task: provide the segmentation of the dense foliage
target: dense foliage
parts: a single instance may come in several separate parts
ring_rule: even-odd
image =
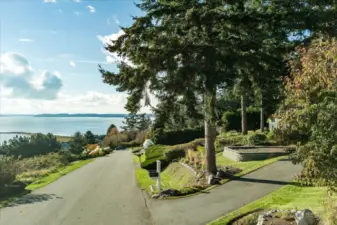
[[[149,135],[149,136],[156,144],[171,145],[181,144],[189,142],[202,137],[204,136],[204,127],[197,127],[199,128],[189,129],[169,130],[160,129],[152,130],[152,131]]]
[[[238,110],[225,112],[222,117],[222,125],[226,131],[237,130],[235,131],[240,131],[242,130],[241,123],[241,112],[239,108]],[[260,110],[258,109],[252,108],[248,108],[247,111],[247,126],[248,130],[256,130],[260,129]],[[265,117],[264,123],[265,127],[267,124],[266,118]]]
[[[231,1],[215,0],[211,1],[185,0],[156,1],[150,0],[143,0],[137,6],[144,12],[143,16],[133,18],[134,22],[129,28],[123,28],[124,34],[105,48],[112,54],[116,54],[123,59],[118,63],[119,71],[115,73],[107,71],[100,67],[104,82],[118,87],[118,91],[126,91],[129,95],[126,109],[135,114],[141,107],[141,100],[145,98],[147,104],[149,91],[157,97],[162,105],[161,110],[169,110],[177,101],[181,101],[190,117],[197,114],[196,104],[203,103],[203,108],[205,127],[206,168],[209,173],[216,173],[216,165],[214,144],[216,132],[215,127],[218,116],[215,109],[217,89],[235,84],[239,87],[242,100],[243,119],[246,119],[244,111],[246,96],[244,92],[256,86],[262,96],[267,96],[262,91],[275,76],[282,68],[283,58],[296,44],[306,38],[302,33],[308,29],[313,32],[317,30],[331,32],[336,12],[335,7],[324,1],[263,1],[249,0]],[[290,35],[303,38],[295,41],[289,39]]]
[[[148,115],[144,114],[140,114],[130,113],[125,117],[125,121],[123,121],[124,126],[121,128],[125,131],[136,131],[136,130],[140,131],[147,130],[150,126],[152,123],[151,119]]]
[[[311,43],[310,46],[303,46],[298,49],[296,58],[291,62],[292,74],[291,78],[286,81],[287,98],[279,113],[282,119],[280,126],[279,134],[297,141],[299,146],[294,160],[298,163],[302,163],[304,167],[302,175],[303,180],[307,183],[327,184],[331,186],[336,186],[337,182],[337,103],[337,88],[336,84],[337,76],[337,62],[336,58],[337,52],[337,42],[335,38],[319,38]]]
[[[0,145],[0,154],[11,156],[19,157],[19,156],[23,157],[23,158],[41,154],[46,154],[52,152],[56,152],[61,150],[61,144],[57,140],[56,136],[49,134],[45,135],[40,133],[28,137],[26,136],[17,136],[13,138],[8,141],[4,141],[2,145]]]

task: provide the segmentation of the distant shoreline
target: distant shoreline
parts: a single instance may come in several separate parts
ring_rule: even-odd
[[[21,135],[25,135],[30,136],[38,133],[26,132],[0,132],[0,135],[3,134]],[[53,134],[58,140],[58,141],[62,142],[66,142],[70,141],[72,137],[71,136],[61,135],[57,135]]]
[[[0,117],[90,117],[109,118],[124,118],[128,115],[126,114],[93,114],[89,113],[77,114],[59,113],[61,114],[0,114]],[[153,117],[153,114],[147,114],[148,116]]]

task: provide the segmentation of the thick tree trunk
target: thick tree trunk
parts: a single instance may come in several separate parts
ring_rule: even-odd
[[[216,132],[215,121],[216,119],[214,111],[215,110],[216,94],[215,89],[214,87],[214,91],[207,91],[204,96],[205,118],[204,124],[205,126],[205,140],[206,162],[206,171],[210,174],[216,174],[217,171],[216,162],[215,146],[214,144],[216,136]]]
[[[261,97],[260,108],[260,128],[261,132],[264,132],[264,116],[263,101]]]
[[[241,120],[242,130],[242,134],[246,135],[248,133],[247,124],[247,115],[246,111],[247,103],[247,97],[245,93],[241,95]]]
[[[214,145],[216,134],[216,130],[214,125],[206,121],[205,122],[205,141],[206,161],[206,169],[209,174],[216,174],[217,171],[216,162],[215,145]]]

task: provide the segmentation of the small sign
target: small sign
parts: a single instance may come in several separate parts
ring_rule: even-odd
[[[157,173],[160,173],[161,171],[161,161],[159,160],[157,160]]]
[[[149,170],[149,176],[152,177],[158,177],[158,175],[159,175],[157,171],[153,170]]]

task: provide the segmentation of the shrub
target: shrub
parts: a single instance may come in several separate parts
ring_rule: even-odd
[[[9,140],[4,142],[0,147],[0,152],[5,155],[18,157],[20,156],[25,158],[28,157],[60,151],[61,147],[61,143],[57,141],[56,135],[49,134],[45,135],[40,133],[33,135],[29,137],[24,136],[17,136]]]
[[[63,166],[68,164],[70,162],[67,160],[67,156],[57,153],[50,153],[50,154],[32,157],[23,159],[17,162],[20,168],[20,171],[24,171],[37,170],[47,169],[53,167],[58,167]]]
[[[249,135],[248,136],[248,141],[250,145],[264,145],[268,143],[268,141],[266,135],[262,133],[254,133]]]
[[[198,128],[193,129],[173,130],[168,130],[158,129],[154,130],[149,133],[149,137],[157,144],[168,145],[174,145],[189,142],[198,138],[200,138],[204,137],[204,130],[203,126]]]
[[[10,184],[15,181],[16,175],[18,174],[19,170],[17,162],[17,160],[12,157],[11,157],[0,155],[0,190],[6,184]]]
[[[220,149],[225,146],[235,146],[254,145],[268,145],[269,143],[265,134],[257,132],[253,132],[251,131],[246,135],[242,135],[242,134],[235,131],[231,131],[229,132],[223,133],[219,135],[215,143],[216,144],[216,148],[220,148]]]
[[[145,152],[146,161],[147,160],[154,158],[157,158],[163,156],[163,154],[167,148],[167,146],[159,145],[152,145],[154,146],[150,146]]]
[[[164,152],[164,157],[166,161],[171,162],[174,160],[179,159],[185,157],[186,154],[184,149],[182,148],[171,148],[173,149],[169,149]]]
[[[222,117],[222,122],[226,131],[234,130],[239,131],[241,131],[241,112],[242,111],[239,110],[235,111],[229,111],[224,113]],[[247,126],[248,130],[255,130],[260,129],[260,111],[256,109],[247,108]],[[264,124],[267,125],[267,118],[265,118]]]

